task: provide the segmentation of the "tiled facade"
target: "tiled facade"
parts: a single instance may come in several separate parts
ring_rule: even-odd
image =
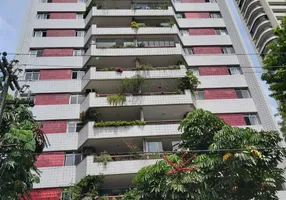
[[[32,110],[34,115],[43,125],[42,129],[47,135],[50,145],[45,149],[45,153],[38,158],[37,165],[41,171],[41,182],[34,185],[35,190],[31,193],[33,200],[43,199],[58,200],[63,195],[61,189],[77,182],[86,175],[106,174],[110,176],[101,190],[129,188],[131,184],[131,179],[141,167],[155,163],[153,159],[110,162],[106,168],[99,163],[94,162],[92,154],[98,154],[104,151],[114,154],[122,154],[129,150],[123,140],[127,138],[136,141],[139,148],[145,152],[149,152],[148,142],[161,142],[163,151],[172,151],[172,143],[181,140],[177,125],[187,112],[200,108],[209,110],[232,126],[249,127],[260,130],[276,130],[276,124],[254,73],[249,73],[245,67],[251,65],[248,56],[237,56],[235,53],[244,53],[243,43],[230,10],[224,1],[188,0],[165,1],[171,5],[164,9],[150,8],[136,10],[119,1],[106,10],[99,6],[91,9],[84,19],[82,15],[91,1],[73,0],[53,0],[49,3],[41,3],[37,0],[33,0],[24,29],[18,51],[24,53],[16,58],[25,65],[22,84],[29,84],[35,99],[35,106]],[[124,103],[119,105],[109,104],[107,95],[116,94],[121,80],[132,77],[139,74],[145,78],[144,86],[138,93],[128,94]],[[136,120],[145,121],[147,125],[119,127],[94,127],[93,120],[81,125],[80,113],[84,111],[93,111],[98,109],[101,121],[132,121]],[[200,81],[198,95],[192,94],[187,90],[180,94],[175,92],[180,80],[189,69],[193,69]],[[136,70],[136,62],[153,65],[154,70]],[[132,20],[145,23],[147,27],[136,29],[129,27]],[[35,80],[25,80],[26,73],[40,73]],[[239,90],[249,91],[250,96],[243,98],[237,96]],[[234,53],[223,51],[223,48],[233,48]],[[49,14],[47,18],[43,15],[36,19],[37,14]],[[257,121],[248,120],[248,116],[255,117]],[[146,6],[156,0],[143,2]],[[224,34],[219,34],[220,29],[227,30]],[[178,66],[175,68],[161,69],[168,66]],[[153,20],[144,22],[146,16]],[[106,68],[114,68],[114,71],[106,71]],[[84,155],[76,160],[75,155]],[[117,182],[120,177],[123,186]],[[174,25],[169,23],[174,20]],[[214,12],[216,17],[212,17]]]

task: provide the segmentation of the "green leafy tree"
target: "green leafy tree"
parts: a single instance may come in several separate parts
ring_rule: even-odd
[[[0,129],[0,195],[1,199],[10,200],[16,200],[25,195],[25,198],[29,198],[29,194],[26,195],[32,188],[34,183],[39,182],[39,172],[35,166],[36,158],[42,152],[44,147],[46,144],[44,134],[40,129],[41,125],[35,121],[31,112],[27,106],[18,104],[16,100],[16,104],[12,104],[6,105],[3,115],[3,120]],[[8,100],[12,99],[9,95]]]
[[[164,161],[159,161],[154,165],[146,167],[140,170],[133,181],[136,187],[124,196],[123,200],[135,200],[152,199],[159,200],[168,199],[175,200],[179,199],[194,200],[243,200],[278,200],[276,193],[284,181],[283,174],[284,170],[277,166],[282,161],[285,156],[284,151],[280,148],[279,143],[281,139],[278,132],[272,131],[268,132],[262,131],[258,131],[248,128],[231,127],[209,112],[200,109],[192,112],[181,123],[180,128],[183,132],[182,137],[183,142],[181,146],[190,150],[196,150],[198,154],[195,159],[190,165],[200,167],[196,170],[191,172],[185,172],[168,175],[167,173],[172,167]],[[173,155],[169,158],[177,164],[179,157]]]
[[[272,93],[271,95],[278,103],[278,110],[282,118],[281,127],[282,132],[284,133],[284,137],[286,137],[286,17],[282,19],[281,27],[277,27],[274,32],[277,37],[277,42],[271,43],[268,47],[272,52],[266,56],[263,62],[263,66],[264,72],[262,75],[262,80],[266,81],[267,84],[269,84],[269,88]]]
[[[65,190],[66,197],[69,197],[69,199],[74,200],[80,200],[86,197],[88,197],[92,199],[96,199],[99,195],[98,191],[100,186],[102,185],[104,181],[103,182],[104,176],[102,175],[97,175],[99,176],[93,175],[88,175],[82,179],[76,184],[70,187]]]

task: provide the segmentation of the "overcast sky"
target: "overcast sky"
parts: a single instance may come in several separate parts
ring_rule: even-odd
[[[16,51],[19,40],[23,22],[24,21],[24,17],[27,12],[29,0],[1,0],[0,13],[0,52],[7,51],[5,52],[15,53]],[[249,53],[253,53],[254,52],[250,42],[247,36],[243,25],[234,6],[235,6],[232,0],[227,0],[230,7],[231,7],[236,18],[236,22],[239,26],[244,37],[245,44],[248,49]],[[276,102],[272,99],[268,98],[271,103],[271,106],[273,113],[276,113]],[[252,56],[254,66],[259,66],[259,62],[255,56]],[[256,69],[259,80],[261,75],[261,69]],[[263,82],[264,89],[268,96],[269,92],[267,89],[267,86]]]

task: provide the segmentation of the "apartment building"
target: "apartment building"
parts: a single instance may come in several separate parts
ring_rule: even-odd
[[[259,54],[260,54],[263,59],[268,52],[269,54],[269,50],[267,47],[270,43],[276,41],[276,37],[273,30],[274,28],[279,26],[283,17],[285,16],[286,10],[286,0],[234,0],[241,14],[241,17],[244,21],[244,23],[248,30],[249,34],[253,41],[254,46]]]
[[[135,145],[143,152],[151,153],[155,152],[172,151],[174,146],[180,141],[179,123],[186,113],[198,108],[202,108],[211,111],[231,125],[242,127],[249,127],[260,130],[277,130],[276,124],[263,91],[256,77],[246,50],[230,9],[225,1],[207,0],[97,0],[95,4],[90,0],[31,0],[29,11],[26,18],[18,50],[18,59],[24,71],[20,84],[29,84],[36,103],[32,111],[37,120],[41,122],[50,144],[38,159],[37,164],[42,173],[40,183],[34,185],[32,199],[65,199],[64,188],[76,183],[88,175],[106,175],[100,194],[118,195],[132,186],[131,181],[139,169],[154,163],[158,160],[148,157],[139,159],[126,155],[130,150],[130,144]],[[122,80],[137,80],[139,76],[145,81],[138,91],[126,90],[127,96],[119,104],[111,103],[109,96],[113,94],[119,94],[118,89]],[[188,70],[192,70],[201,83],[195,96],[188,90],[178,92],[178,85]],[[105,166],[94,159],[94,155],[106,151],[114,159]],[[95,121],[101,122],[95,125]]]

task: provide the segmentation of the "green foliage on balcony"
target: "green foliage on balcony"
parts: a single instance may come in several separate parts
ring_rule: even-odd
[[[106,151],[102,153],[98,156],[96,154],[94,157],[94,162],[98,162],[103,163],[103,164],[105,168],[109,161],[112,161],[112,158]]]
[[[100,115],[100,114],[97,110],[93,109],[89,109],[85,112],[81,112],[80,115],[80,119],[83,123],[84,124],[88,123],[90,121],[98,121],[98,119]]]
[[[126,96],[124,95],[111,95],[107,97],[107,100],[110,105],[115,105],[113,106],[122,105],[126,102]]]
[[[137,29],[142,27],[146,27],[146,24],[144,23],[137,23],[136,21],[132,21],[131,24],[131,28],[136,28]]]
[[[179,87],[182,91],[185,90],[190,90],[193,95],[197,89],[197,88],[200,83],[200,82],[197,77],[192,73],[194,72],[190,70],[186,72],[186,76],[181,79],[181,83]]]
[[[120,94],[122,94],[126,93],[127,90],[130,89],[135,93],[139,93],[143,85],[145,80],[144,77],[138,74],[135,76],[130,78],[126,78],[122,80],[119,86],[118,90]]]
[[[113,121],[99,122],[95,122],[94,127],[111,127],[128,126],[135,126],[146,125],[146,122],[144,121],[136,120],[134,121]]]
[[[66,198],[73,200],[79,200],[85,198],[85,197],[94,199],[98,197],[99,193],[98,191],[100,187],[104,182],[104,176],[102,175],[87,175],[77,183],[66,189],[64,189],[64,193]]]

